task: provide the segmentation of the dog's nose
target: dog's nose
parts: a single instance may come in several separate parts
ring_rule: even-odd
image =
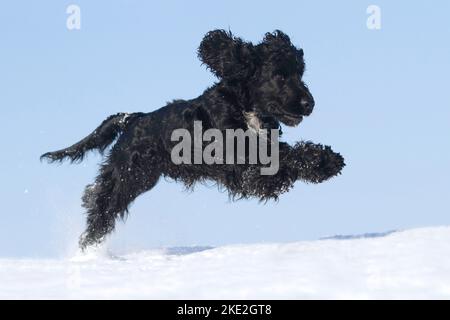
[[[302,98],[300,102],[301,106],[303,110],[304,115],[309,115],[312,113],[315,103],[313,99],[306,98]]]

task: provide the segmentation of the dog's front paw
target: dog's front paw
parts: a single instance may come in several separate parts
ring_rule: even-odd
[[[294,148],[296,156],[296,166],[299,170],[299,178],[303,180],[315,183],[319,183],[329,179],[341,173],[341,172],[345,165],[344,158],[338,153],[334,153],[330,146],[324,146],[320,144],[314,144],[310,142],[296,144]]]
[[[322,173],[324,180],[340,174],[342,170],[345,166],[344,157],[338,153],[332,151],[331,147],[327,146],[326,145],[321,155],[321,161],[318,170],[323,172]]]

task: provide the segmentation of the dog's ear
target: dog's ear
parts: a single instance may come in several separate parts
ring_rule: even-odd
[[[258,46],[259,51],[263,57],[263,60],[267,62],[268,61],[276,65],[280,69],[284,70],[288,69],[297,68],[299,69],[300,73],[303,73],[304,69],[303,49],[297,49],[292,43],[288,35],[279,30],[275,30],[274,32],[270,33],[266,33],[264,39]],[[289,57],[295,57],[295,59],[289,59]]]
[[[274,32],[270,33],[271,32],[266,33],[264,38],[262,42],[258,45],[259,49],[262,49],[264,54],[276,60],[283,59],[285,58],[285,54],[291,51],[296,48],[292,44],[290,39],[288,35],[279,30],[275,30]]]
[[[245,42],[241,39],[233,36],[231,31],[219,30],[215,30],[207,33],[204,37],[199,47],[198,52],[199,58],[217,77],[230,80],[235,79],[241,79],[247,77],[252,71],[254,67],[254,63],[253,44]]]
[[[283,46],[292,46],[291,41],[288,35],[279,30],[275,30],[274,32],[270,33],[271,32],[266,33],[264,38],[263,40],[263,44]]]

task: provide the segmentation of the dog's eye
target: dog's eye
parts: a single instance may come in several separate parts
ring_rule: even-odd
[[[285,70],[278,70],[275,74],[275,76],[281,80],[283,80],[283,81],[287,78],[287,74]]]
[[[286,81],[287,77],[285,75],[281,74],[277,74],[276,77],[277,81],[281,83],[279,84],[284,84]]]

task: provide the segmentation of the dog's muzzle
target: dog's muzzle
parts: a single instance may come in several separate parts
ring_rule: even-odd
[[[301,97],[300,106],[301,106],[303,115],[308,116],[312,113],[315,103],[314,99],[311,97],[303,97],[302,99]]]

